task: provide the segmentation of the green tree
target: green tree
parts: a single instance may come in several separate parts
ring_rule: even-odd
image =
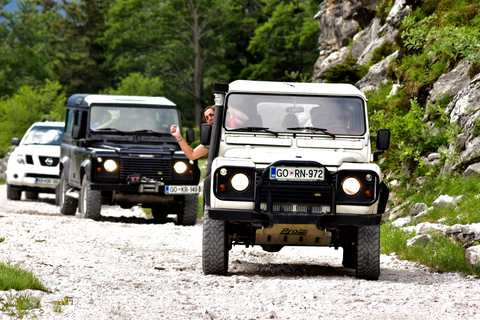
[[[139,73],[133,73],[128,76],[124,78],[122,78],[120,83],[116,89],[112,88],[109,88],[101,92],[104,94],[121,95],[129,95],[152,96],[162,96],[164,89],[164,85],[159,77],[152,78],[148,78]]]
[[[196,125],[200,124],[204,91],[204,79],[205,69],[212,65],[213,53],[219,49],[219,37],[221,28],[225,26],[224,19],[226,8],[222,0],[172,0],[168,1],[148,0],[118,0],[111,6],[108,17],[108,29],[105,35],[104,42],[111,50],[108,61],[122,78],[133,72],[140,72],[149,77],[160,76],[165,86],[166,97],[181,105],[187,104],[185,97],[187,93],[193,99],[193,111]]]
[[[52,49],[50,45],[53,37],[48,27],[58,16],[56,12],[50,11],[42,15],[31,0],[18,1],[18,11],[12,12],[8,12],[0,11],[0,60],[0,96],[10,96],[16,92],[19,88],[26,85],[30,86],[43,85],[46,79],[54,79],[55,75],[52,71]],[[10,1],[2,1],[4,5]]]
[[[11,137],[21,137],[32,124],[44,118],[49,118],[59,121],[63,121],[65,113],[64,107],[66,100],[65,96],[61,90],[61,85],[57,82],[51,82],[47,80],[45,86],[39,89],[29,86],[23,86],[11,97],[6,97],[0,100],[0,154],[3,155],[9,149]]]
[[[107,49],[100,41],[106,29],[105,20],[108,9],[113,0],[79,0],[75,1],[63,0],[57,7],[64,13],[61,19],[57,19],[51,26],[51,32],[57,36],[53,44],[55,48],[54,55],[55,61],[53,69],[68,95],[75,93],[95,93],[112,85],[111,76],[111,71],[104,65]],[[37,0],[44,3],[44,10],[53,9],[49,0]]]
[[[318,11],[320,1],[298,0],[294,1],[278,0],[270,1],[264,0],[265,5],[263,11],[268,20],[257,28],[247,50],[256,55],[259,62],[245,68],[241,74],[245,78],[261,80],[287,80],[287,74],[298,74],[311,78],[314,64],[318,56],[316,49],[318,34],[318,23],[312,19]]]

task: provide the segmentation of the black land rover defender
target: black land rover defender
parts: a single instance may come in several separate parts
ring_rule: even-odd
[[[169,132],[172,124],[181,125],[179,108],[166,98],[156,97],[75,94],[68,99],[66,107],[66,119],[60,158],[60,189],[58,201],[61,213],[68,215],[75,215],[78,205],[78,215],[83,218],[101,219],[101,205],[120,205],[123,209],[138,205],[144,208],[150,208],[155,219],[162,220],[169,214],[176,214],[178,225],[192,225],[196,223],[197,214],[200,172],[196,161],[191,161],[184,155],[175,139]]]

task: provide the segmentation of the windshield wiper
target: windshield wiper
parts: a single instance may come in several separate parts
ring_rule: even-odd
[[[135,133],[142,133],[158,135],[158,136],[167,135],[167,133],[160,132],[151,130],[150,129],[147,129],[143,130],[137,130],[132,132]]]
[[[239,131],[256,132],[261,131],[273,134],[277,137],[278,137],[278,132],[275,132],[268,129],[270,128],[264,127],[257,127],[251,126],[253,127],[245,127],[233,129],[229,129],[229,131]]]
[[[287,130],[296,130],[294,131],[301,130],[308,130],[314,133],[317,131],[319,131],[332,137],[335,139],[335,134],[328,132],[327,129],[323,128],[313,127],[290,127],[292,128],[287,128]]]
[[[124,131],[122,131],[115,128],[98,128],[94,131],[106,131],[118,133],[125,135],[127,133]]]

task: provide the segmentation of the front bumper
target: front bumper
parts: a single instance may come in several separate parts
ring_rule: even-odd
[[[368,214],[364,215],[354,214],[326,214],[279,214],[257,213],[250,211],[227,209],[210,209],[208,211],[209,218],[216,220],[270,224],[314,224],[321,228],[336,226],[350,226],[373,225],[379,225],[382,218],[382,214]]]

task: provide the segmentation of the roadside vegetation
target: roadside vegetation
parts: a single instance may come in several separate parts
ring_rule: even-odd
[[[7,291],[4,298],[0,298],[0,311],[12,318],[36,317],[35,311],[41,311],[41,299],[30,292],[23,291],[29,289],[47,292],[49,291],[31,271],[24,270],[18,266],[8,263],[0,262],[0,291]],[[5,238],[0,238],[0,242],[4,242]],[[16,291],[8,291],[13,289]]]
[[[461,130],[450,123],[444,112],[453,97],[445,96],[434,104],[427,104],[427,95],[440,75],[449,72],[464,58],[473,61],[470,74],[479,73],[480,58],[478,54],[480,45],[480,2],[472,0],[427,0],[417,7],[403,22],[395,44],[389,44],[389,48],[383,48],[386,57],[394,49],[399,51],[399,58],[389,66],[389,82],[376,91],[368,93],[372,131],[385,127],[390,128],[392,134],[391,147],[380,164],[389,182],[396,181],[398,185],[389,187],[395,194],[395,203],[389,203],[390,207],[402,206],[406,214],[414,203],[424,203],[431,209],[433,201],[441,195],[456,197],[461,195],[465,198],[458,205],[432,209],[425,215],[415,221],[414,225],[423,222],[440,222],[447,225],[480,223],[480,178],[476,177],[464,178],[460,172],[452,171],[442,172],[444,165],[455,160],[456,154],[448,151],[449,145],[454,142]],[[432,241],[426,246],[416,246],[406,247],[407,239],[415,235],[407,234],[387,223],[382,226],[382,253],[389,254],[393,252],[400,258],[418,262],[441,271],[455,271],[480,276],[480,268],[468,266],[465,260],[465,246],[461,241],[432,233]],[[425,160],[428,154],[438,152],[444,156],[442,162],[436,165],[428,165]],[[379,10],[393,4],[394,1],[386,0],[379,6]],[[480,245],[477,241],[468,245]],[[395,89],[396,83],[401,85]]]

